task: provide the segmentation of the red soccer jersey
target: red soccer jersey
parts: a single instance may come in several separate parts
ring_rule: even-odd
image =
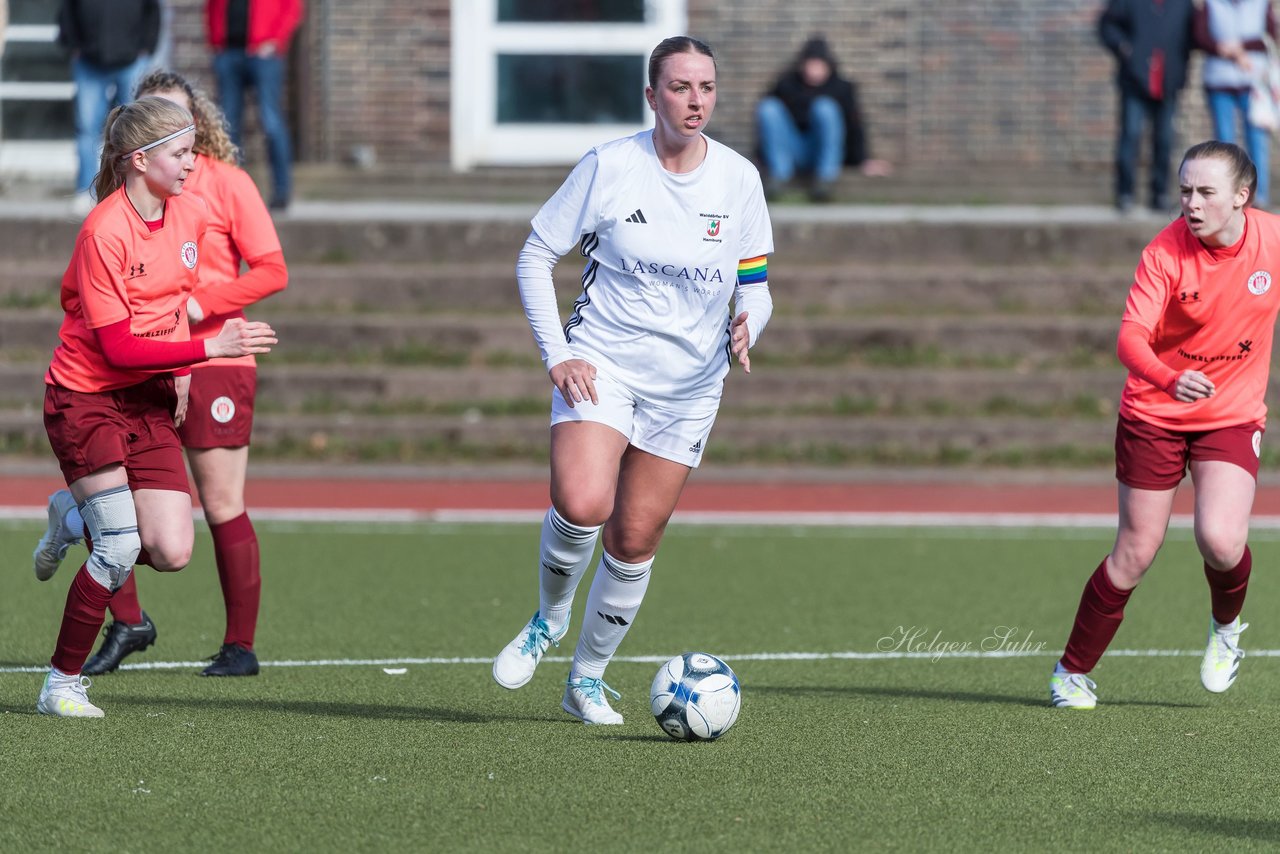
[[[1144,328],[1157,359],[1178,373],[1189,369],[1201,371],[1215,384],[1213,396],[1190,403],[1178,402],[1166,392],[1131,372],[1122,393],[1120,415],[1178,431],[1201,431],[1265,420],[1265,394],[1268,382],[1274,324],[1280,307],[1280,288],[1273,287],[1273,276],[1280,273],[1280,217],[1246,208],[1245,234],[1232,248],[1209,249],[1190,233],[1182,217],[1170,224],[1143,251],[1122,321]]]
[[[196,285],[200,251],[209,218],[204,201],[183,193],[166,200],[163,226],[152,233],[121,188],[94,207],[83,223],[61,287],[61,302],[65,315],[46,381],[75,391],[100,392],[134,385],[161,371],[116,369],[106,362],[93,330],[128,319],[132,335],[160,341],[190,341],[185,302]]]
[[[228,318],[245,317],[242,309],[285,287],[288,278],[282,266],[253,267],[259,262],[283,251],[268,210],[251,178],[244,170],[201,154],[184,185],[184,193],[194,193],[206,201],[209,212],[209,227],[202,249],[199,280],[193,295],[206,316],[190,330],[192,337],[198,339],[216,336]],[[251,355],[217,360],[218,365],[255,365],[255,357]],[[250,262],[251,272],[241,276],[241,260]]]

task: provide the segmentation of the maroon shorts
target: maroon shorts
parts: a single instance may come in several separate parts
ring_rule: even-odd
[[[49,440],[68,484],[113,464],[124,464],[131,489],[162,489],[190,493],[181,446],[173,422],[177,399],[172,375],[156,375],[140,384],[111,391],[91,393],[78,392],[54,385],[46,385],[44,420]]]
[[[1260,424],[1250,423],[1206,431],[1192,432],[1168,430],[1137,419],[1129,419],[1121,416],[1118,423],[1116,438],[1116,478],[1134,489],[1163,490],[1175,488],[1183,480],[1190,460],[1225,461],[1239,466],[1257,478],[1263,429]]]
[[[184,447],[197,449],[242,447],[250,444],[257,380],[256,367],[249,365],[232,365],[228,366],[207,366],[193,369],[188,410],[185,420],[178,430]]]

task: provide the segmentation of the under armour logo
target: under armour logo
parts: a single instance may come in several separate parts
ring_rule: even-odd
[[[1200,302],[1200,296],[1198,290],[1197,292],[1181,292],[1179,298],[1181,303],[1196,302]]]
[[[621,626],[626,626],[630,623],[624,618],[617,615],[609,615],[599,611],[597,613],[601,618],[614,625]]]
[[[647,221],[640,209],[637,209],[634,213],[627,217],[625,221],[630,223],[647,224]]]
[[[1241,351],[1241,354],[1247,353],[1251,351],[1252,341],[1250,340],[1245,340],[1237,343]]]
[[[136,265],[130,265],[129,276],[130,279],[145,276],[145,263],[139,263]]]

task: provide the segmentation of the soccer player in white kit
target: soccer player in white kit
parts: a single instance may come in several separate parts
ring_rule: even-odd
[[[561,705],[565,711],[589,724],[622,724],[605,695],[621,696],[604,682],[603,673],[639,610],[660,540],[691,470],[699,464],[720,404],[724,378],[734,359],[750,373],[749,348],[756,343],[772,312],[765,262],[773,249],[772,231],[759,174],[748,160],[703,134],[716,102],[716,65],[709,46],[684,36],[663,40],[649,57],[647,97],[656,127],[590,150],[532,221],[533,229],[516,263],[521,299],[552,382],[550,507],[541,526],[539,609],[493,662],[494,679],[512,690],[527,684],[548,647],[567,633],[574,594],[603,528],[603,552],[587,598],[584,621]],[[582,292],[562,326],[551,277],[554,264],[577,244],[586,260]]]

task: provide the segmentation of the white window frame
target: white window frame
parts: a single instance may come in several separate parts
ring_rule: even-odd
[[[0,124],[0,174],[67,177],[75,174],[76,165],[75,139],[30,140],[8,141],[4,134],[4,128]],[[74,82],[0,82],[0,100],[73,101],[75,89]],[[10,25],[6,30],[4,38],[7,46],[16,43],[56,43],[59,28],[55,25]],[[7,49],[0,62],[8,63],[10,54]]]
[[[653,126],[653,118],[640,89],[634,94],[643,106],[644,123],[632,124],[498,124],[497,119],[497,56],[502,53],[563,55],[636,53],[646,61],[654,46],[668,36],[684,34],[687,25],[686,0],[647,0],[646,20],[643,24],[564,23],[540,24],[497,22],[497,0],[452,0],[451,121],[451,160],[454,170],[467,171],[479,165],[523,166],[573,164],[590,146]]]

